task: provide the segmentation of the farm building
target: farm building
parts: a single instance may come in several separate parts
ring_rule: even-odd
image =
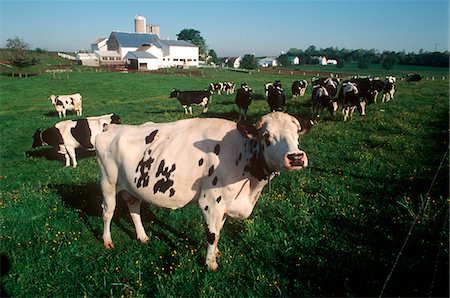
[[[241,57],[225,57],[220,60],[220,63],[222,67],[238,68],[240,67],[240,63],[242,59]]]
[[[338,63],[337,60],[333,59],[328,59],[324,56],[318,56],[320,57],[314,56],[313,57],[312,55],[311,60],[313,64],[315,63],[321,65],[336,65]]]
[[[277,57],[265,57],[263,58],[258,60],[258,65],[261,67],[273,67],[278,65]]]
[[[115,66],[118,65],[126,65],[130,68],[145,70],[152,70],[160,68],[173,67],[188,67],[192,66],[197,67],[199,62],[199,50],[197,46],[189,42],[180,40],[164,40],[159,37],[160,29],[158,25],[146,26],[144,16],[137,16],[135,19],[135,33],[115,31],[111,32],[108,38],[101,38],[97,40],[91,45],[91,49],[98,58],[99,65]]]

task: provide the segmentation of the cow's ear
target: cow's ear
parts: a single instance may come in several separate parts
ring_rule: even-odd
[[[312,117],[303,115],[296,115],[295,117],[298,121],[300,125],[299,135],[302,135],[308,132],[313,128],[314,124]]]
[[[243,121],[241,121],[237,123],[237,128],[241,135],[248,139],[256,139],[258,135],[258,131],[254,125],[249,123],[250,122]]]

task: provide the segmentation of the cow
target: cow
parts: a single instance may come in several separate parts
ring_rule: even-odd
[[[415,82],[417,85],[420,81],[424,77],[418,74],[408,74],[405,78],[406,82],[408,83]]]
[[[239,121],[242,119],[246,120],[246,117],[248,109],[252,101],[252,94],[253,90],[245,83],[242,83],[240,88],[238,89],[236,94],[235,103],[239,108],[239,113],[240,113],[239,117]]]
[[[377,98],[379,93],[383,91],[385,84],[386,83],[378,78],[374,78],[373,80],[372,78],[372,87],[374,91],[374,103],[377,103]]]
[[[219,82],[220,83],[210,83],[207,90],[211,91],[212,92],[217,92],[218,95],[220,95],[222,90],[223,90],[224,86],[224,84]]]
[[[98,136],[95,144],[100,173],[100,183],[104,199],[102,204],[104,228],[102,238],[105,249],[114,248],[110,228],[116,204],[116,195],[119,194],[127,203],[136,231],[137,239],[143,243],[150,241],[143,227],[140,214],[141,200],[161,207],[172,209],[178,209],[195,202],[199,205],[206,222],[206,237],[208,244],[206,256],[206,264],[209,270],[215,270],[219,267],[215,258],[219,255],[218,244],[221,230],[227,217],[241,220],[250,216],[265,185],[281,170],[299,170],[308,166],[307,154],[299,148],[298,134],[304,132],[299,122],[295,117],[283,112],[274,112],[264,116],[254,125],[242,122],[237,124],[229,120],[212,118],[196,118],[180,120],[168,123],[146,123],[139,125],[109,125],[104,133]]]
[[[308,84],[306,80],[298,80],[294,81],[291,87],[292,95],[293,98],[297,98],[299,96],[304,96]]]
[[[51,95],[47,98],[51,101],[51,103],[55,108],[60,118],[62,117],[66,117],[66,111],[75,111],[77,116],[81,116],[82,114],[82,96],[78,93],[74,93],[76,94],[64,95]]]
[[[52,127],[45,130],[37,129],[33,137],[34,141],[32,147],[34,148],[46,145],[49,145],[55,148],[59,148],[58,153],[64,155],[66,167],[70,166],[70,160],[71,158],[73,167],[77,166],[75,150],[77,148],[83,148],[87,150],[95,150],[94,146],[97,135],[101,133],[108,124],[120,124],[121,120],[119,116],[115,114],[108,114],[102,116],[92,117],[88,117],[84,119],[74,120],[67,120],[59,122]]]
[[[335,109],[333,109],[331,96],[329,94],[327,89],[323,86],[319,85],[314,85],[313,88],[311,96],[313,114],[313,118],[315,118],[320,117],[320,116],[319,112],[325,108],[328,108],[333,116],[335,116]]]
[[[235,83],[231,82],[225,82],[224,81],[222,90],[226,92],[227,95],[233,94],[235,91]]]
[[[273,86],[274,83],[272,82],[268,82],[264,84],[264,88],[265,96],[268,97],[268,91],[270,86]],[[279,82],[278,80],[277,82]]]
[[[359,96],[366,104],[371,104],[375,102],[376,92],[374,86],[374,82],[372,78],[368,77],[353,77],[351,80],[352,83],[356,84],[358,91]]]
[[[339,102],[342,104],[343,110],[342,110],[344,117],[344,122],[351,118],[354,112],[355,108],[358,108],[358,110],[362,116],[366,116],[365,112],[366,104],[365,100],[360,100],[361,96],[360,96],[358,88],[356,84],[352,82],[345,82],[339,91],[338,98]]]
[[[169,95],[169,98],[177,98],[182,105],[185,111],[185,114],[192,114],[192,105],[201,106],[203,107],[203,113],[206,113],[208,109],[208,103],[211,99],[212,94],[210,90],[198,91],[180,91],[174,88]]]
[[[396,82],[396,78],[393,76],[386,76],[384,83],[384,86],[382,91],[383,93],[382,101],[383,103],[388,101],[394,98],[395,92],[396,92],[395,88]]]
[[[268,86],[268,103],[271,111],[283,111],[286,102],[284,90],[282,88],[280,81],[277,80],[276,82],[271,85]]]

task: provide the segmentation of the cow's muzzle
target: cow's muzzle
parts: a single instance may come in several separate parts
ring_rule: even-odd
[[[297,151],[293,152],[290,152],[286,154],[285,159],[285,164],[287,169],[298,169],[303,168],[308,166],[308,159],[306,153],[302,151]]]

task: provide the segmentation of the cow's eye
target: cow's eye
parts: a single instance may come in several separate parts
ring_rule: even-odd
[[[270,141],[272,137],[271,136],[270,132],[267,131],[263,133],[264,140],[267,147],[271,145],[271,141]]]

